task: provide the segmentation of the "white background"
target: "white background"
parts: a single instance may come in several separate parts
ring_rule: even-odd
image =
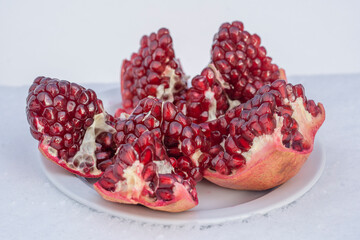
[[[218,1],[119,1],[57,1],[35,0],[30,1],[0,0],[0,85],[29,85],[36,76],[43,75],[82,83],[87,82],[118,82],[121,62],[138,49],[141,36],[163,27],[169,28],[173,37],[176,55],[180,58],[187,74],[193,76],[201,71],[209,60],[209,53],[213,35],[224,21],[242,20],[250,33],[258,33],[274,62],[286,69],[288,76],[298,75],[360,73],[360,1]]]

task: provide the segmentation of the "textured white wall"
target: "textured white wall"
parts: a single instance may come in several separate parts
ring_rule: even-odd
[[[213,35],[223,21],[242,20],[250,33],[258,33],[261,37],[264,45],[277,64],[286,69],[288,75],[360,73],[360,1],[223,1],[216,0],[208,1],[117,1],[58,1],[34,0],[30,1],[0,0],[0,84],[13,85],[29,84],[39,74],[79,82],[116,82],[119,78],[119,70],[122,59],[129,57],[132,52],[138,49],[138,43],[141,36],[156,30],[163,26],[169,28],[173,37],[176,55],[181,59],[185,71],[192,76],[200,72],[209,60],[209,52]]]

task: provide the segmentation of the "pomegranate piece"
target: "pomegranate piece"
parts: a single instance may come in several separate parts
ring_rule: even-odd
[[[253,98],[255,94],[263,85],[270,84],[276,80],[281,79],[286,79],[284,71],[279,69],[277,65],[272,63],[272,58],[268,57],[266,50],[261,44],[261,38],[256,34],[251,34],[244,30],[243,22],[235,21],[232,23],[225,23],[220,26],[219,31],[215,34],[211,52],[211,60],[210,67],[215,71],[219,81],[224,88],[227,94],[231,100],[238,100],[244,102]]]
[[[140,204],[153,209],[172,212],[184,211],[197,205],[198,201],[195,186],[197,181],[201,180],[204,169],[208,167],[210,155],[207,153],[210,146],[199,125],[195,124],[187,117],[171,102],[163,102],[154,98],[146,98],[141,100],[130,116],[123,112],[115,125],[117,133],[113,135],[113,140],[119,147],[115,156],[115,163],[107,169],[105,173],[95,185],[95,188],[104,199],[116,202],[134,204]]]
[[[263,190],[275,187],[285,182],[297,173],[312,151],[315,135],[325,119],[325,111],[322,104],[315,105],[314,100],[307,100],[303,86],[287,84],[284,80],[276,80],[270,85],[265,85],[259,89],[253,98],[229,111],[223,116],[215,120],[200,124],[204,130],[211,144],[210,152],[212,159],[208,167],[203,174],[206,179],[214,183],[227,188],[251,190]]]
[[[222,24],[217,34],[215,34],[211,52],[211,63],[202,71],[201,75],[195,76],[192,80],[192,86],[186,93],[186,113],[195,122],[200,123],[213,120],[222,115],[227,111],[248,100],[253,98],[257,90],[261,88],[263,85],[270,84],[278,79],[286,79],[285,72],[276,65],[272,63],[272,59],[266,55],[266,51],[264,47],[260,45],[261,41],[259,36],[255,34],[252,35],[244,30],[243,23],[236,21],[231,24],[227,23]]]
[[[116,132],[114,126],[113,117],[104,111],[101,100],[97,99],[96,93],[92,90],[67,81],[43,77],[38,77],[34,81],[28,92],[26,111],[31,133],[33,137],[39,141],[39,149],[43,155],[60,166],[73,173],[85,177],[97,177],[101,176],[106,167],[112,164],[112,158],[116,148],[112,140],[112,135]]]
[[[172,44],[172,39],[168,30],[169,29],[161,28],[156,33],[152,33],[148,36],[143,36],[140,42],[140,48],[137,53],[133,53],[130,60],[124,60],[121,69],[121,91],[124,109],[128,112],[131,112],[141,99],[150,96],[156,97],[161,100],[175,101],[183,95],[186,87],[186,77],[181,67],[179,60],[175,58],[175,54]]]

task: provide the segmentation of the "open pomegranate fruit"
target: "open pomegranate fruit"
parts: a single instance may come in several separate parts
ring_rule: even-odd
[[[38,77],[34,81],[28,92],[26,111],[31,133],[33,137],[39,141],[39,149],[43,155],[57,164],[71,172],[84,177],[97,177],[101,176],[106,167],[112,164],[112,159],[116,148],[112,141],[112,135],[116,132],[113,121],[113,117],[103,110],[102,102],[98,99],[94,91],[67,81],[42,77]]]
[[[202,173],[209,162],[210,158],[207,153],[210,146],[199,125],[195,124],[187,117],[171,102],[163,102],[154,98],[143,98],[130,116],[123,112],[115,125],[117,133],[113,135],[113,141],[119,146],[114,157],[115,163],[106,169],[105,173],[94,186],[101,196],[110,201],[133,204],[140,204],[158,210],[174,212],[184,211],[197,205],[198,201],[195,186],[196,182],[202,180]]]
[[[237,189],[254,190],[264,190],[280,185],[295,175],[313,150],[314,138],[317,131],[325,119],[325,111],[322,104],[315,105],[314,100],[307,100],[303,86],[287,84],[284,80],[276,80],[270,85],[264,85],[257,92],[253,98],[229,111],[223,116],[215,120],[201,124],[211,142],[211,148],[209,152],[212,157],[209,167],[204,173],[204,177],[210,181],[224,187]]]
[[[182,95],[185,87],[186,89],[186,77],[182,69],[179,61],[175,57],[174,50],[172,44],[172,39],[169,33],[168,29],[162,28],[155,33],[152,33],[148,36],[142,36],[140,43],[140,48],[137,53],[133,53],[130,60],[124,60],[121,69],[121,91],[124,110],[129,112],[138,105],[139,100],[149,96],[155,97],[161,100],[174,101]]]
[[[222,115],[227,111],[244,102],[254,97],[256,91],[266,84],[270,84],[276,80],[281,79],[286,80],[285,71],[272,63],[272,59],[266,55],[266,49],[261,45],[261,40],[259,36],[255,34],[251,34],[244,30],[243,22],[234,21],[232,24],[226,22],[220,26],[218,33],[215,34],[211,52],[211,60],[208,66],[203,70],[201,74],[194,77],[191,82],[193,86],[187,91],[186,98],[186,111],[188,116],[194,121],[199,123],[213,120]]]

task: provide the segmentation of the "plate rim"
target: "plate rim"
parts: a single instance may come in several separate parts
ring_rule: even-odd
[[[202,225],[211,224],[219,224],[227,221],[242,220],[258,214],[264,215],[270,211],[283,207],[293,202],[302,196],[312,188],[320,178],[324,170],[326,161],[326,154],[323,146],[319,140],[315,140],[314,149],[307,160],[298,173],[290,180],[262,196],[251,201],[234,206],[208,210],[191,211],[180,213],[166,213],[144,208],[153,212],[154,216],[136,214],[132,214],[128,212],[117,211],[115,212],[108,206],[119,203],[107,202],[93,190],[73,174],[67,172],[52,162],[47,159],[40,153],[40,164],[43,171],[52,184],[68,197],[94,210],[106,213],[110,215],[122,218],[126,218],[137,221],[156,224],[169,225],[202,224]],[[83,185],[85,193],[77,194],[66,186],[66,181],[68,177],[77,181]],[[102,203],[93,202],[87,198],[86,194],[89,194],[91,198],[94,194],[98,197],[97,201]],[[60,177],[51,173],[51,168],[56,171],[60,172]],[[309,174],[310,170],[310,175],[306,181],[302,180],[303,175]],[[122,206],[127,207],[145,207],[137,205]],[[314,154],[318,154],[320,158],[315,158]],[[290,185],[299,185],[297,189]],[[317,168],[311,168],[314,163]],[[245,207],[248,211],[242,211]]]

